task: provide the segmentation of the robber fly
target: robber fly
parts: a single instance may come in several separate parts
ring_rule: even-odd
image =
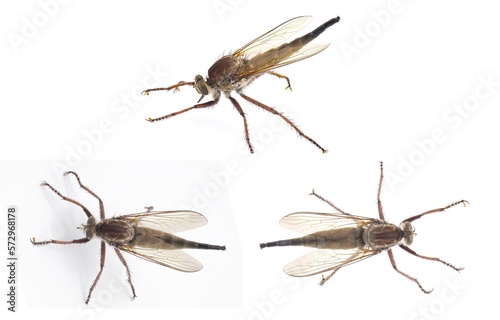
[[[329,213],[299,212],[290,214],[280,219],[280,225],[286,228],[306,234],[304,237],[259,244],[261,248],[279,246],[304,246],[320,249],[307,254],[284,266],[284,272],[291,276],[303,277],[331,271],[327,277],[322,276],[321,286],[327,281],[341,268],[375,255],[383,251],[387,251],[389,258],[394,269],[403,276],[416,283],[425,294],[433,291],[424,289],[418,280],[401,271],[397,268],[391,248],[396,245],[413,255],[423,259],[439,262],[457,271],[463,270],[438,258],[420,255],[408,247],[412,242],[415,235],[415,230],[411,223],[425,215],[443,211],[459,204],[468,204],[467,200],[461,200],[444,207],[430,210],[406,219],[398,226],[387,222],[384,217],[380,197],[383,175],[383,166],[381,161],[380,166],[380,178],[377,198],[378,204],[379,219],[352,215],[343,211],[330,202],[314,192],[310,193],[333,207],[339,213],[327,214]]]
[[[99,201],[100,215],[101,221],[97,223],[95,218],[85,206],[73,199],[66,197],[46,182],[41,183],[50,189],[64,200],[72,203],[82,208],[88,218],[87,222],[77,229],[82,229],[85,234],[84,238],[67,241],[55,240],[37,241],[32,237],[31,242],[35,245],[58,244],[81,244],[89,242],[95,235],[101,238],[101,250],[100,269],[90,289],[85,304],[89,301],[103,270],[105,258],[105,243],[113,247],[121,262],[125,266],[127,273],[127,280],[130,285],[134,299],[136,295],[129,268],[120,250],[131,254],[143,259],[177,270],[185,272],[196,272],[203,268],[202,264],[180,249],[200,249],[225,250],[225,246],[213,245],[186,240],[172,234],[174,233],[194,229],[207,224],[207,219],[199,213],[192,211],[152,211],[153,207],[146,207],[147,211],[142,213],[125,215],[106,219],[103,202],[94,192],[81,183],[79,176],[74,172],[68,171],[65,175],[71,174],[75,176],[81,188],[88,192]]]
[[[311,138],[303,133],[294,123],[279,111],[245,95],[243,91],[248,85],[263,74],[271,74],[287,81],[287,89],[291,87],[289,78],[272,70],[310,57],[326,49],[329,44],[306,45],[317,37],[328,28],[338,22],[341,18],[337,17],[329,20],[311,32],[290,42],[286,42],[289,38],[308,24],[312,18],[308,16],[300,16],[287,21],[248,43],[233,53],[222,57],[213,64],[208,71],[208,76],[204,79],[201,75],[197,75],[193,82],[181,82],[166,88],[157,88],[144,90],[143,94],[148,95],[151,91],[166,90],[178,90],[182,86],[188,85],[194,87],[201,96],[196,105],[158,118],[148,118],[147,121],[154,122],[167,119],[191,110],[212,107],[218,103],[222,92],[231,102],[243,119],[246,142],[251,153],[255,152],[250,141],[246,116],[238,101],[231,96],[231,91],[236,91],[242,98],[264,110],[280,117],[287,123],[301,136],[309,141],[324,153],[328,152]],[[213,100],[204,103],[200,103],[203,98],[209,94]]]

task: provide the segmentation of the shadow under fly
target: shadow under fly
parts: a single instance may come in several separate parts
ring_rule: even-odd
[[[65,175],[71,174],[75,176],[80,187],[97,199],[99,204],[101,222],[96,222],[96,219],[85,206],[73,199],[66,197],[45,181],[41,185],[49,188],[64,200],[72,203],[82,208],[88,218],[87,223],[79,227],[85,234],[84,238],[67,241],[57,240],[36,241],[34,237],[30,241],[35,245],[58,244],[81,244],[89,242],[94,236],[101,237],[101,250],[100,269],[90,289],[85,304],[89,301],[103,270],[105,259],[106,247],[105,243],[113,247],[119,259],[126,269],[127,275],[127,280],[130,285],[134,299],[136,295],[129,268],[120,250],[129,253],[146,260],[177,270],[185,272],[195,272],[204,268],[201,263],[180,249],[199,249],[226,250],[225,246],[214,245],[190,241],[174,235],[173,233],[194,229],[207,224],[207,219],[199,213],[187,210],[175,211],[152,211],[153,207],[148,207],[146,212],[115,217],[106,219],[103,202],[94,192],[81,183],[79,176],[74,172],[68,171]]]
[[[222,92],[231,102],[243,120],[246,143],[251,153],[255,152],[250,140],[246,116],[238,101],[230,95],[233,90],[250,103],[270,113],[278,116],[291,126],[299,135],[309,141],[324,153],[328,152],[314,140],[302,132],[293,122],[280,112],[244,94],[243,90],[256,79],[266,73],[287,80],[287,89],[291,89],[289,78],[272,70],[310,57],[326,49],[329,44],[306,45],[327,29],[339,21],[340,17],[332,18],[311,32],[290,42],[286,42],[289,38],[308,24],[312,18],[308,16],[301,16],[291,19],[253,40],[231,54],[223,56],[209,68],[208,75],[205,79],[200,75],[195,76],[194,82],[186,82],[182,81],[169,87],[148,89],[142,92],[146,96],[152,91],[164,90],[168,91],[172,90],[177,91],[182,86],[188,85],[194,87],[201,96],[196,105],[158,118],[148,118],[147,121],[154,122],[167,119],[191,110],[212,107],[218,103]],[[209,94],[213,100],[204,103],[200,103],[203,98]]]
[[[333,207],[338,213],[297,212],[287,215],[280,220],[280,225],[286,228],[306,234],[302,237],[259,244],[261,248],[280,246],[301,246],[312,247],[320,249],[307,254],[291,262],[284,267],[284,272],[291,276],[303,277],[331,271],[329,275],[321,278],[321,286],[327,281],[341,268],[375,255],[383,251],[387,251],[392,266],[398,273],[417,284],[424,293],[430,293],[432,289],[426,291],[417,279],[401,271],[397,267],[391,248],[396,245],[412,255],[424,259],[439,262],[457,271],[463,270],[439,258],[420,255],[408,247],[412,242],[415,235],[415,230],[411,223],[416,220],[426,215],[443,211],[459,204],[468,204],[467,200],[461,200],[444,207],[430,210],[403,220],[399,226],[389,223],[385,219],[380,198],[383,176],[383,165],[381,161],[380,166],[380,178],[377,196],[379,219],[358,216],[347,213],[313,191],[311,194]]]

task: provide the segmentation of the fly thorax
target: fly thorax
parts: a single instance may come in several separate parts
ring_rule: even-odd
[[[403,232],[403,243],[408,246],[412,244],[413,238],[415,234],[415,230],[413,226],[410,222],[404,222],[400,224],[400,228]]]
[[[386,223],[375,223],[368,226],[363,236],[366,244],[373,249],[386,249],[398,244],[402,239],[403,235],[403,231],[397,226],[392,224]]]
[[[242,65],[241,61],[237,58],[231,55],[227,55],[222,57],[218,60],[209,68],[208,73],[208,78],[212,79],[217,82],[224,81],[224,79],[231,78],[238,74],[240,69]]]
[[[96,227],[96,235],[100,237],[107,242],[111,244],[124,244],[128,243],[133,239],[135,235],[135,231],[133,225],[128,221],[123,219],[115,218],[111,218],[103,221],[99,223]]]
[[[213,86],[216,90],[214,91],[231,91],[236,90],[235,82],[237,82],[241,75],[241,71],[242,73],[245,68],[244,61],[241,57],[236,57],[232,55],[226,55],[218,60],[209,68],[207,82],[209,80],[213,82]]]

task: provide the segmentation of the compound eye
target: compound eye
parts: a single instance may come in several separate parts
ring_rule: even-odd
[[[413,240],[413,235],[407,235],[403,240],[404,244],[408,246],[410,246],[412,244]]]
[[[195,89],[196,89],[198,93],[202,94],[203,96],[208,95],[209,91],[208,87],[205,81],[201,75],[197,75],[195,78]]]
[[[86,232],[86,238],[90,240],[91,239],[92,239],[95,233],[93,229],[87,229]]]

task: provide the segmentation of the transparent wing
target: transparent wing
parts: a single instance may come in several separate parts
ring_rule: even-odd
[[[339,213],[328,213],[306,212],[297,212],[295,213],[289,214],[282,218],[279,223],[282,227],[305,234],[309,234],[320,231],[328,230],[336,228],[351,227],[361,227],[379,220],[375,219],[358,216],[341,214]]]
[[[357,249],[340,250],[324,249],[313,251],[291,262],[284,267],[284,272],[291,276],[298,277],[302,277],[309,276],[340,268],[367,258],[379,253],[381,251],[369,250],[362,250],[355,248]]]
[[[330,44],[318,44],[314,45],[307,45],[291,54],[290,53],[291,48],[284,48],[275,52],[268,52],[253,58],[249,62],[247,68],[242,71],[240,75],[238,75],[238,79],[242,79],[257,74],[261,74],[281,67],[290,64],[306,59],[322,51],[327,48]]]
[[[251,41],[233,53],[234,56],[250,56],[264,52],[276,47],[286,42],[289,38],[302,29],[312,20],[312,16],[300,16],[295,18],[294,18],[287,21],[255,39]]]
[[[182,210],[178,211],[151,211],[142,213],[125,215],[116,218],[128,219],[140,226],[163,231],[169,233],[173,233],[185,231],[197,228],[206,225],[208,222],[206,218],[201,214],[197,212],[186,210]]]
[[[182,250],[177,249],[169,250],[152,248],[121,246],[119,249],[143,259],[155,263],[180,271],[187,272],[195,272],[201,270],[203,267],[202,263],[197,260]]]

